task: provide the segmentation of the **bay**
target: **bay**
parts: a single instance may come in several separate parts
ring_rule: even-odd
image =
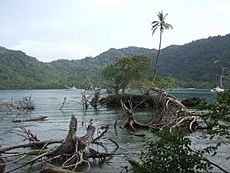
[[[68,124],[72,115],[75,115],[78,121],[77,136],[83,136],[86,131],[86,126],[82,126],[82,122],[86,124],[92,119],[97,128],[109,124],[110,128],[106,136],[116,141],[120,146],[117,152],[121,154],[113,157],[110,161],[99,166],[95,164],[90,171],[90,173],[105,172],[118,173],[128,164],[125,158],[125,155],[132,156],[132,152],[135,155],[140,152],[142,145],[146,138],[130,135],[128,131],[124,129],[120,129],[119,126],[122,126],[126,119],[119,108],[111,108],[99,106],[98,109],[90,108],[86,110],[82,110],[81,99],[81,90],[75,90],[77,91],[61,89],[59,90],[0,90],[0,99],[4,102],[10,101],[11,99],[16,100],[26,97],[31,96],[35,106],[35,110],[30,112],[26,112],[20,115],[19,115],[14,111],[8,111],[0,101],[0,143],[2,147],[14,144],[23,143],[22,138],[10,132],[14,132],[19,126],[24,126],[37,135],[40,140],[55,139],[64,139],[68,131]],[[215,98],[215,94],[208,91],[209,90],[185,89],[170,90],[169,92],[174,95],[179,99],[196,96],[205,98],[209,102],[214,102]],[[36,117],[38,116],[46,116],[48,117],[46,121],[36,122],[25,122],[18,124],[11,121],[16,117],[27,118]],[[140,110],[135,112],[135,116],[141,121],[145,121],[151,117],[151,113]],[[202,138],[200,134],[190,136],[194,139],[196,145],[201,147],[205,145],[207,141]],[[109,143],[106,145],[111,152],[115,147],[113,143],[105,141]],[[22,173],[29,172],[36,172],[36,170],[26,169],[16,171]],[[66,97],[66,103],[61,111],[59,110],[62,104],[64,97]],[[18,166],[20,162],[19,163],[7,165],[7,169]],[[113,127],[115,121],[118,121],[117,130],[117,134]],[[223,158],[230,153],[222,152]],[[222,150],[224,151],[228,149],[228,145]],[[101,96],[105,96],[104,92]],[[229,162],[226,163],[230,165]],[[141,132],[144,133],[148,132]]]

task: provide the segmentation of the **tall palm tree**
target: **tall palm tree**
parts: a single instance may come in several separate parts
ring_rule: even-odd
[[[157,15],[159,20],[160,21],[154,21],[151,23],[152,27],[152,34],[153,36],[155,32],[159,27],[160,29],[160,37],[159,46],[157,54],[156,62],[155,66],[157,66],[158,61],[160,53],[161,47],[162,38],[162,34],[164,30],[173,29],[172,25],[168,23],[165,22],[165,19],[168,14],[164,15],[162,10],[160,13],[159,11]]]

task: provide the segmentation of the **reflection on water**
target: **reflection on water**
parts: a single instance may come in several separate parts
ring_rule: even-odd
[[[145,138],[129,135],[126,130],[118,128],[125,121],[125,117],[122,114],[119,108],[117,109],[112,108],[100,107],[96,110],[91,108],[85,111],[84,111],[79,103],[81,100],[80,91],[62,90],[0,90],[0,100],[7,102],[12,98],[16,100],[26,96],[31,96],[35,104],[35,111],[25,113],[19,116],[28,118],[38,116],[48,116],[47,120],[42,122],[26,122],[18,124],[16,123],[12,123],[12,119],[18,116],[15,112],[7,112],[4,106],[0,106],[0,144],[4,146],[12,144],[23,143],[22,138],[14,134],[10,133],[3,135],[3,133],[13,131],[17,126],[21,125],[25,126],[33,132],[37,134],[40,140],[55,139],[64,139],[68,130],[68,125],[71,115],[73,114],[77,117],[78,123],[77,133],[79,137],[85,134],[85,127],[82,127],[82,122],[88,122],[91,118],[97,127],[103,125],[110,124],[110,130],[106,135],[116,141],[121,146],[117,152],[125,154],[140,152],[141,147]],[[90,171],[90,173],[97,172],[113,172],[115,173],[120,172],[122,166],[128,165],[123,155],[118,155],[108,162],[100,167],[94,167]],[[206,90],[175,90],[169,92],[180,99],[183,99],[189,97],[197,96],[206,98],[210,102],[214,102],[214,94],[209,92]],[[137,118],[141,121],[146,121],[151,115],[151,113],[138,111],[136,113]],[[62,111],[59,110],[62,104],[64,96],[67,99]],[[117,136],[113,127],[114,123],[117,119],[118,122],[117,127]],[[109,149],[113,150],[113,144],[108,144]],[[26,172],[25,170],[21,170],[21,173]],[[196,138],[195,141],[199,141]]]

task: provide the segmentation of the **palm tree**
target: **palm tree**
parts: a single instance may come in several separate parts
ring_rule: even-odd
[[[172,25],[165,22],[165,19],[168,14],[164,15],[162,10],[160,13],[159,11],[157,15],[159,20],[160,21],[154,21],[151,23],[152,27],[152,34],[153,36],[155,32],[159,27],[160,29],[160,39],[159,46],[157,54],[156,62],[155,66],[157,66],[158,61],[160,53],[161,47],[162,38],[162,34],[164,30],[173,29]]]

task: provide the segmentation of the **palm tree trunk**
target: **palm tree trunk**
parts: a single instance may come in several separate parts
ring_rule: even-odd
[[[158,62],[160,54],[161,49],[162,35],[162,31],[160,31],[160,37],[159,46],[157,54],[156,62],[155,66],[157,67]]]
[[[159,46],[158,50],[157,55],[155,66],[155,72],[154,76],[153,81],[154,82],[157,75],[157,66],[160,54],[161,49],[162,35],[162,31],[160,31],[160,37]]]

